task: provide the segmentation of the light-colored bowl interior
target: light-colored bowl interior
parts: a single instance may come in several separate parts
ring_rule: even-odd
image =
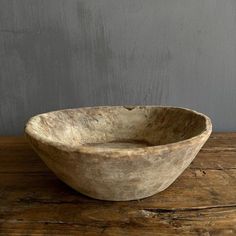
[[[136,148],[150,146],[162,145],[182,141],[193,137],[200,134],[206,130],[206,117],[196,112],[181,108],[165,107],[143,106],[132,107],[118,106],[112,107],[100,107],[73,109],[62,110],[43,114],[34,117],[27,123],[26,131],[29,130],[35,137],[46,141],[60,143],[64,145],[76,147],[83,146],[93,146],[107,148]]]

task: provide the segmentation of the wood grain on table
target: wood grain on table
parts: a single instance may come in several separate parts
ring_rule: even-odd
[[[149,198],[137,201],[121,202],[98,201],[82,195],[73,190],[62,182],[50,171],[29,146],[23,137],[0,137],[0,235],[236,235],[236,133],[214,133],[202,149],[188,169],[166,190]]]

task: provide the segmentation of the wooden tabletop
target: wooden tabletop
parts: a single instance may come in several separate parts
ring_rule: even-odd
[[[188,169],[166,190],[152,197],[143,200],[126,202],[112,202],[95,200],[82,195],[73,190],[60,181],[44,164],[29,146],[23,137],[0,137],[0,235],[133,235],[137,236],[150,235],[236,235],[236,133],[214,133]]]

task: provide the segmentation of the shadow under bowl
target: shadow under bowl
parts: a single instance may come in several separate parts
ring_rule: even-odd
[[[104,200],[122,201],[139,199],[151,196],[167,188],[187,168],[211,134],[212,128],[210,119],[203,114],[184,108],[152,106],[108,106],[106,107],[92,107],[55,111],[38,115],[31,118],[26,125],[25,130],[26,136],[34,149],[50,169],[64,182],[81,193],[94,198]]]

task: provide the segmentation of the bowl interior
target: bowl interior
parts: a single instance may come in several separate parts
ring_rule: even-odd
[[[150,106],[132,107],[115,106],[113,107],[100,107],[73,109],[64,110],[46,113],[31,118],[26,127],[26,132],[34,133],[34,135],[38,136],[42,139],[61,143],[72,146],[94,146],[114,148],[129,148],[161,145],[180,141],[191,138],[203,132],[206,128],[206,118],[202,115],[186,109],[167,107],[154,107]]]

